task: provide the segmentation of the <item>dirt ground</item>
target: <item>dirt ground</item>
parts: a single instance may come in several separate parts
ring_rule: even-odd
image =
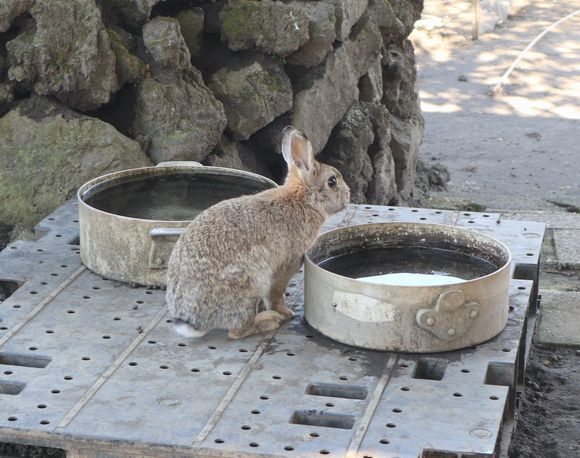
[[[580,456],[580,350],[572,348],[560,348],[535,346],[531,353],[526,374],[526,384],[519,406],[519,417],[516,432],[512,440],[510,458],[540,457],[545,458],[570,458]]]
[[[428,163],[441,162],[448,167],[451,177],[446,194],[434,194],[433,207],[450,198],[475,202],[489,209],[550,210],[578,210],[580,206],[580,152],[578,148],[580,117],[580,14],[562,24],[549,33],[525,54],[498,96],[492,98],[489,94],[504,73],[533,39],[551,24],[580,8],[580,0],[512,0],[515,7],[508,20],[476,41],[471,41],[471,25],[463,20],[458,22],[444,14],[471,2],[465,0],[430,0],[425,3],[425,26],[419,25],[412,36],[417,51],[418,73],[422,110],[425,118],[425,133],[421,151],[423,159]],[[429,29],[435,14],[442,16],[445,26]]]
[[[468,0],[428,0],[425,6],[423,27],[419,26],[413,36],[417,52],[420,93],[426,128],[421,153],[426,164],[438,164],[447,167],[450,177],[446,192],[433,192],[424,206],[459,209],[509,211],[580,212],[580,19],[580,14],[565,22],[548,34],[522,59],[498,96],[490,97],[490,92],[528,43],[551,24],[580,8],[580,0],[513,0],[514,8],[507,21],[476,41],[472,41]],[[520,396],[518,419],[509,454],[509,458],[565,458],[580,457],[580,349],[542,346],[533,343],[526,372],[526,385]],[[543,263],[540,275],[540,288],[580,291],[578,270],[559,271]],[[553,249],[547,237],[544,245],[547,252]]]

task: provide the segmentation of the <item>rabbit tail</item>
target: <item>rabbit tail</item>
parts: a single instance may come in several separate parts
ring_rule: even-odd
[[[174,318],[174,331],[179,335],[183,337],[190,338],[199,338],[204,336],[208,331],[206,330],[201,330],[197,329],[192,325],[186,321],[182,320],[178,318]]]

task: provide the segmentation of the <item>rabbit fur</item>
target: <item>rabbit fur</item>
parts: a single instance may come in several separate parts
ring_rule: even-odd
[[[284,294],[288,281],[299,269],[305,253],[313,244],[325,219],[345,208],[349,201],[350,191],[338,170],[315,160],[311,144],[305,136],[289,125],[283,132],[282,153],[288,165],[288,173],[284,184],[280,187],[223,201],[207,209],[194,219],[176,243],[168,264],[166,298],[169,310],[174,318],[174,328],[177,333],[189,337],[199,337],[213,329],[228,329],[230,338],[239,338],[277,329],[284,319],[292,318],[293,312],[285,306]]]

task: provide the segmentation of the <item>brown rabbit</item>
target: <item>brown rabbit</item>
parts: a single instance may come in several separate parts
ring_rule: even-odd
[[[350,192],[341,175],[335,168],[315,161],[310,143],[302,133],[289,125],[283,131],[282,152],[288,166],[287,178],[282,186],[255,194],[223,201],[209,208],[193,220],[176,244],[168,264],[166,300],[174,320],[176,333],[188,337],[199,337],[213,329],[229,329],[229,338],[239,338],[277,329],[283,320],[293,317],[293,312],[285,306],[284,293],[288,282],[300,267],[305,253],[313,244],[325,219],[347,206]]]

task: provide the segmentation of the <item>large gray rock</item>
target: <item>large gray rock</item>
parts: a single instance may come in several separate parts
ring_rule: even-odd
[[[145,46],[156,64],[161,68],[171,70],[181,70],[191,68],[191,56],[181,31],[180,25],[178,19],[167,17],[156,17],[146,24],[143,28],[143,39]]]
[[[36,25],[6,44],[10,65],[8,76],[13,83],[28,88],[41,95],[50,95],[76,109],[89,110],[97,108],[110,100],[111,95],[118,87],[115,69],[115,55],[111,48],[110,40],[94,0],[53,0],[36,2],[30,11]]]
[[[71,197],[80,185],[92,178],[113,171],[150,165],[150,161],[141,149],[138,143],[122,135],[113,127],[98,119],[80,115],[43,98],[34,98],[26,101],[0,119],[0,215],[0,220],[10,224],[22,223],[31,226]]]
[[[179,22],[182,34],[184,38],[190,53],[193,56],[199,56],[203,42],[204,20],[205,15],[203,8],[195,7],[180,12],[176,17]]]
[[[308,17],[303,8],[269,0],[236,0],[229,1],[219,14],[222,40],[227,43],[228,47],[234,51],[243,50],[257,50],[265,53],[284,57],[297,50],[309,40],[309,22]]]
[[[409,40],[405,40],[401,45],[391,45],[384,50],[383,65],[383,96],[382,101],[389,110],[400,118],[405,119],[411,118],[419,115],[420,111],[419,101],[415,86],[416,80],[416,69],[413,44]]]
[[[424,0],[389,0],[390,3],[396,16],[405,28],[405,38],[412,32],[415,22],[421,18],[421,14],[423,7]]]
[[[351,190],[351,201],[357,203],[368,203],[385,205],[395,203],[397,199],[397,192],[395,176],[395,166],[390,147],[391,139],[391,134],[389,122],[389,114],[385,107],[379,103],[355,103],[333,130],[327,145],[319,155],[319,159],[334,166],[340,170]]]
[[[250,171],[265,176],[270,177],[270,173],[267,166],[261,157],[253,148],[241,143],[230,139],[223,135],[218,144],[209,156],[203,162],[204,165],[229,168]]]
[[[380,102],[383,96],[382,59],[380,55],[369,69],[366,74],[362,76],[359,82],[359,100],[366,102]]]
[[[394,110],[399,100],[401,83],[407,62],[404,57],[403,52],[400,46],[392,44],[384,48],[382,62],[383,66],[382,71],[383,93],[382,103],[390,110]]]
[[[383,205],[390,205],[398,202],[395,172],[395,165],[390,146],[391,140],[391,131],[389,121],[389,112],[381,103],[362,103],[363,110],[370,121],[373,129],[374,136],[374,140],[368,149],[368,154],[370,158],[373,169],[373,174],[369,182],[366,197],[368,203]]]
[[[26,12],[29,11],[34,4],[35,0],[2,0],[0,3],[0,33],[7,31],[11,26],[14,19]]]
[[[226,119],[222,104],[218,101],[204,84],[201,75],[192,68],[161,82],[151,78],[143,80],[137,90],[135,112],[132,128],[149,156],[155,163],[170,160],[187,160],[202,161],[217,143],[226,125]]]
[[[11,105],[15,98],[13,89],[10,85],[0,81],[0,116],[2,116],[9,110]]]
[[[334,6],[335,10],[335,14],[337,19],[336,24],[336,36],[338,40],[342,41],[346,40],[349,36],[353,27],[366,11],[368,4],[368,0],[323,0],[326,2]]]
[[[339,47],[319,66],[308,72],[297,85],[304,88],[298,91],[294,98],[293,117],[292,122],[297,128],[302,129],[311,141],[315,152],[321,151],[330,136],[331,131],[358,97],[358,82],[361,76],[367,73],[372,64],[378,59],[382,44],[380,33],[376,25],[371,20],[366,20],[353,32],[353,36]]]
[[[420,116],[420,111],[419,98],[416,89],[416,84],[417,70],[415,62],[414,49],[412,42],[409,40],[404,40],[401,47],[402,57],[400,71],[400,79],[397,102],[390,111],[402,119]]]
[[[341,172],[350,189],[352,203],[367,203],[366,193],[373,174],[373,166],[367,151],[374,140],[374,134],[371,122],[359,104],[355,104],[333,130],[326,146],[319,156],[319,160],[335,167]]]
[[[329,52],[333,49],[333,43],[336,38],[335,26],[336,22],[335,10],[333,6],[323,2],[314,2],[310,3],[298,2],[293,2],[292,5],[301,5],[308,17],[309,21],[309,40],[299,50],[287,57],[287,62],[296,65],[307,67],[312,67],[321,63]]]
[[[408,119],[401,119],[391,113],[389,117],[392,135],[390,144],[395,164],[395,174],[398,193],[399,197],[403,200],[409,200],[413,195],[417,164],[419,157],[419,149],[422,139],[424,123],[421,115]]]
[[[107,3],[115,9],[121,17],[123,22],[125,22],[131,26],[136,27],[142,26],[144,24],[149,21],[152,9],[155,5],[164,0],[107,0]]]
[[[228,127],[237,139],[247,139],[252,134],[272,121],[278,116],[292,108],[292,89],[290,81],[284,72],[282,66],[274,61],[266,58],[251,57],[238,64],[222,68],[211,77],[208,85],[218,99],[223,103],[228,121]]]
[[[400,42],[407,36],[407,32],[405,26],[397,16],[389,0],[369,0],[368,9],[368,13],[372,20],[378,25],[382,35],[384,44],[388,45],[394,42]]]
[[[119,86],[122,86],[126,83],[136,83],[146,77],[146,64],[140,59],[129,51],[122,37],[116,30],[108,29],[112,49],[115,54],[116,60],[116,70]]]

